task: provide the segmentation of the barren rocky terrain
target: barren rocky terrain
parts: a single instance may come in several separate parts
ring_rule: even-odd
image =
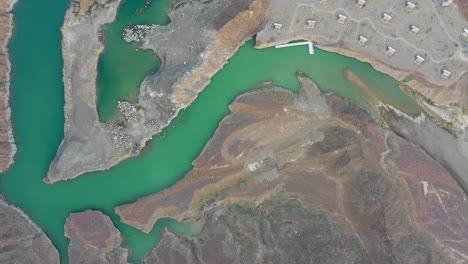
[[[60,263],[59,255],[52,243],[39,227],[36,226],[23,211],[5,202],[2,196],[0,196],[0,263],[10,263],[25,264],[29,263],[34,264],[51,264]]]
[[[468,22],[468,2],[463,0],[455,0],[455,2],[457,6],[460,11],[460,12],[464,17],[466,22],[467,20]]]
[[[13,30],[13,15],[11,11],[17,0],[5,0],[0,2],[0,172],[7,170],[13,162],[13,159],[16,152],[16,146],[14,142],[10,117],[11,117],[11,112],[9,103],[10,89],[10,62],[8,56],[7,46]]]
[[[65,234],[70,240],[68,252],[71,264],[80,263],[95,263],[122,264],[127,263],[128,250],[121,247],[122,239],[119,231],[114,226],[109,217],[98,211],[90,210],[78,213],[72,213],[67,219],[65,226]]]
[[[122,110],[126,120],[114,125],[100,123],[96,109],[96,77],[98,57],[102,50],[102,25],[113,21],[120,1],[116,0],[101,3],[97,1],[73,0],[66,15],[63,30],[64,81],[65,85],[65,137],[50,168],[48,175],[45,181],[49,183],[75,178],[83,173],[107,169],[128,158],[139,154],[148,140],[167,126],[180,110],[188,106],[209,82],[211,77],[219,70],[244,42],[253,36],[260,28],[264,20],[269,0],[227,1],[210,1],[181,4],[169,14],[173,22],[166,26],[152,26],[148,32],[140,32],[136,28],[125,34],[135,35],[129,39],[139,41],[143,49],[152,49],[163,61],[158,73],[146,77],[141,86],[138,105],[127,104]],[[81,11],[83,6],[89,7],[88,11]]]
[[[386,0],[378,4],[374,1],[367,3],[361,8],[352,3],[344,1],[330,1],[325,4],[314,1],[255,0],[235,1],[185,1],[173,3],[174,8],[169,14],[172,22],[167,26],[141,25],[126,29],[123,35],[126,41],[137,41],[141,49],[150,49],[161,58],[162,64],[158,72],[145,78],[140,88],[138,103],[132,104],[125,102],[119,108],[126,119],[114,125],[100,123],[96,109],[96,63],[102,48],[102,24],[113,21],[120,0],[107,2],[84,0],[73,0],[66,17],[63,29],[63,46],[66,107],[65,137],[50,168],[46,182],[51,183],[76,177],[87,172],[108,169],[123,160],[139,154],[148,140],[167,126],[180,110],[190,105],[209,82],[211,77],[218,71],[244,42],[256,34],[257,47],[262,48],[299,39],[312,40],[321,48],[371,63],[375,68],[401,81],[402,86],[432,115],[442,120],[439,124],[450,125],[457,134],[462,136],[468,123],[468,117],[464,114],[468,108],[468,87],[466,38],[463,34],[463,27],[467,26],[463,16],[464,4],[459,2],[443,5],[439,2],[418,2],[414,10],[405,10],[405,2]],[[396,50],[394,56],[388,56],[386,51],[390,45]],[[337,22],[337,15],[346,15],[346,21],[341,24]],[[392,19],[386,23],[381,19],[384,13],[391,15]],[[365,36],[368,41],[363,45],[359,45],[358,36]],[[420,65],[415,63],[416,55],[425,59]],[[315,20],[313,29],[307,26],[307,20]],[[275,30],[272,23],[281,23],[283,28]],[[411,25],[419,28],[416,33],[410,33]],[[451,72],[447,78],[441,77],[444,70]]]
[[[421,94],[423,98],[416,97],[423,106],[430,101],[439,107],[435,111],[435,115],[442,116],[450,122],[458,125],[461,131],[468,123],[468,116],[462,113],[463,107],[467,109],[468,66],[468,37],[464,36],[463,31],[468,25],[455,4],[444,6],[441,1],[415,1],[415,9],[408,11],[405,6],[405,1],[386,0],[382,1],[367,1],[363,7],[358,7],[354,1],[294,1],[272,0],[264,27],[257,35],[257,47],[261,48],[303,39],[314,41],[319,48],[347,56],[354,57],[362,61],[370,63],[376,69],[393,77]],[[417,55],[425,60],[419,66],[415,61]],[[387,53],[388,47],[392,47],[396,51],[390,57]],[[339,14],[347,18],[342,24],[337,21]],[[281,30],[274,29],[273,23],[283,24]],[[447,78],[442,77],[443,70],[449,71],[451,75]],[[308,27],[307,20],[316,21],[313,28]],[[444,115],[449,104],[453,114]],[[382,20],[384,13],[392,18],[388,21]],[[358,41],[361,36],[367,39],[364,45]],[[410,31],[412,25],[418,29],[415,34]],[[459,4],[461,8],[466,4]]]
[[[463,263],[468,261],[467,235],[468,197],[445,168],[418,147],[383,127],[364,110],[353,103],[334,94],[322,95],[311,79],[300,77],[302,87],[298,94],[278,88],[259,90],[239,96],[230,107],[232,113],[224,119],[202,153],[193,163],[194,169],[171,188],[115,209],[122,221],[146,232],[150,231],[157,220],[165,216],[185,221],[205,219],[206,223],[201,233],[193,237],[183,237],[166,231],[160,243],[146,259],[146,263],[220,263],[224,262],[235,263],[300,263],[313,260],[319,263],[341,263],[346,259],[351,263]]]
[[[96,106],[96,82],[98,58],[103,49],[102,36],[102,25],[114,21],[120,0],[104,1],[93,1],[83,0],[81,1],[71,1],[70,6],[65,16],[65,22],[62,28],[63,39],[62,44],[62,50],[64,61],[65,114],[65,136],[60,146],[55,159],[52,163],[46,182],[52,183],[58,180],[55,175],[60,174],[64,177],[60,179],[73,178],[69,176],[92,170],[103,170],[108,162],[116,163],[125,156],[126,150],[100,144],[100,142],[112,142],[113,136],[123,141],[124,137],[118,128],[109,127],[99,123]]]

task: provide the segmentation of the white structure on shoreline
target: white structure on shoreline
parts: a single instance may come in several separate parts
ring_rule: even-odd
[[[308,28],[313,29],[315,28],[316,21],[314,20],[310,20],[310,19],[306,21],[307,25]]]
[[[415,57],[414,63],[419,66],[420,65],[426,60],[422,57],[423,56],[417,55]]]
[[[386,54],[390,57],[394,55],[396,51],[393,47],[389,46],[388,46],[386,50]]]
[[[315,54],[314,48],[314,44],[312,42],[308,41],[306,42],[300,42],[285,44],[275,46],[275,48],[283,48],[295,46],[308,45],[309,53],[311,55]]]
[[[368,42],[368,38],[362,35],[359,35],[358,40],[359,44],[363,46],[364,45]]]

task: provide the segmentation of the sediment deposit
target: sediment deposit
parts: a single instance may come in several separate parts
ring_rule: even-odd
[[[172,187],[129,204],[117,207],[116,212],[123,222],[147,232],[151,230],[157,220],[166,217],[187,221],[205,219],[206,223],[200,234],[187,238],[166,231],[159,245],[146,258],[146,262],[190,263],[194,259],[200,259],[208,263],[216,263],[224,261],[298,263],[311,258],[321,263],[339,263],[346,259],[354,263],[424,263],[431,261],[438,263],[463,263],[468,261],[467,237],[466,233],[468,213],[468,197],[445,168],[418,147],[385,128],[363,109],[335,94],[322,95],[312,80],[300,76],[302,86],[297,94],[278,88],[259,90],[239,96],[230,107],[231,114],[222,121],[214,136],[194,163],[194,169]]]
[[[51,264],[60,263],[59,254],[49,239],[39,227],[34,224],[30,218],[21,210],[5,202],[2,196],[0,196],[0,263],[21,263],[44,264]]]
[[[120,233],[109,218],[100,211],[88,210],[80,213],[72,213],[67,219],[65,226],[65,234],[70,240],[68,251],[70,262],[71,264],[80,263],[127,264],[128,250],[121,247],[122,239]]]
[[[11,66],[8,54],[7,46],[12,34],[13,26],[13,15],[11,12],[16,0],[5,0],[0,3],[0,172],[6,171],[13,163],[16,151],[16,147],[13,136],[11,120],[11,111],[9,103],[10,95],[10,76]]]

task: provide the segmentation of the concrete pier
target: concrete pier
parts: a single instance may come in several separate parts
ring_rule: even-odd
[[[314,44],[311,42],[296,42],[298,43],[294,43],[279,45],[275,46],[275,48],[283,48],[295,46],[308,45],[309,50],[309,54],[311,55],[315,54],[314,48]]]

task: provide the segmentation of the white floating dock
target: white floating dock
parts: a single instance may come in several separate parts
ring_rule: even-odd
[[[313,43],[311,42],[296,42],[298,43],[294,43],[279,45],[275,46],[275,48],[283,48],[295,46],[308,45],[309,50],[309,54],[311,55],[315,54],[314,47]]]

